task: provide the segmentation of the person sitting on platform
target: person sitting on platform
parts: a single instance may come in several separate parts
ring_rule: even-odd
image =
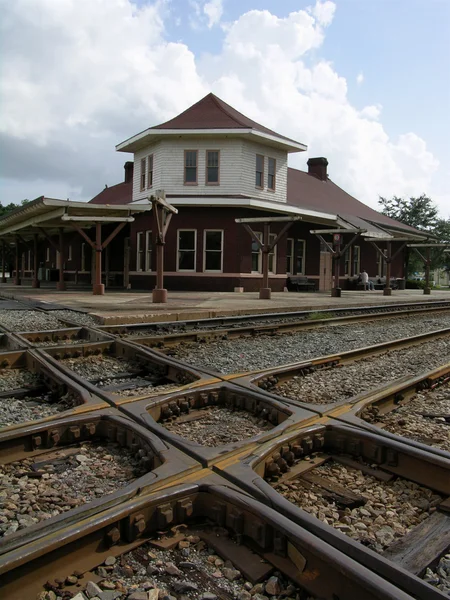
[[[364,286],[364,290],[368,289],[368,290],[372,291],[374,290],[374,286],[373,282],[369,279],[368,273],[364,270],[363,270],[360,275],[361,282]]]

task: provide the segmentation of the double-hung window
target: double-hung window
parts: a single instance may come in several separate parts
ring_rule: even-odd
[[[217,150],[206,150],[206,185],[219,185],[219,168],[220,152]]]
[[[197,230],[178,230],[177,243],[177,271],[196,271],[196,238]]]
[[[305,260],[306,244],[305,240],[301,240],[297,240],[296,264],[296,273],[299,275],[305,275]]]
[[[267,186],[268,190],[273,191],[275,191],[276,179],[276,159],[268,157],[268,165]]]
[[[153,185],[153,175],[154,155],[152,154],[148,156],[147,163],[148,167],[147,176],[147,188],[151,188]]]
[[[344,255],[344,273],[346,276],[350,275],[350,248],[347,248]]]
[[[264,185],[264,156],[262,155],[257,154],[256,156],[255,179],[255,187],[262,189],[263,189]]]
[[[198,180],[197,174],[198,162],[198,150],[185,150],[184,157],[184,185],[196,185]]]
[[[355,275],[360,273],[360,247],[358,246],[353,246],[353,253],[352,257],[353,259],[352,270],[352,274]]]
[[[251,254],[252,263],[251,266],[251,272],[261,273],[261,269],[262,253],[260,247],[256,242],[256,241],[252,239]],[[256,237],[260,240],[262,239],[262,232],[255,232]]]
[[[50,262],[50,248],[51,247],[47,246],[46,251],[46,262]]]
[[[286,255],[286,273],[289,274],[293,274],[293,269],[294,247],[294,239],[292,238],[287,238]]]
[[[275,274],[276,272],[276,246],[274,246],[268,255],[268,271],[271,273]],[[269,244],[272,244],[275,239],[277,234],[273,233],[269,234]]]
[[[145,271],[145,267],[144,238],[144,232],[140,231],[142,232],[137,232],[136,247],[136,271]]]
[[[152,234],[151,230],[147,230],[145,233],[145,246],[146,250],[145,259],[145,271],[151,271],[152,263]]]
[[[222,272],[223,266],[223,230],[205,230],[204,235],[204,271]]]
[[[148,159],[145,158],[141,159],[140,178],[140,191],[144,191],[146,188],[146,172],[147,160]]]

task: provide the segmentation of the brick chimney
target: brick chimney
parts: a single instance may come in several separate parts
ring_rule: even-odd
[[[134,164],[132,161],[127,161],[124,165],[124,169],[125,173],[124,180],[125,183],[129,183],[132,182],[133,178]]]
[[[326,182],[328,178],[327,171],[328,162],[326,158],[322,157],[318,157],[316,158],[311,158],[307,161],[308,169],[308,174],[314,176],[319,179]]]

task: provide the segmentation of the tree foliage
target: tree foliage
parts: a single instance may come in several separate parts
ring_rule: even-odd
[[[423,194],[419,198],[411,197],[407,199],[395,196],[390,199],[381,197],[379,199],[379,203],[382,207],[382,214],[390,217],[400,222],[427,233],[432,237],[431,243],[435,242],[437,243],[450,242],[450,220],[439,218],[439,212],[437,207],[429,197]],[[444,249],[438,248],[433,248],[430,255],[431,261],[431,269],[445,268],[446,270],[450,270],[450,254],[444,252]],[[415,252],[408,252],[406,261],[407,275],[410,275],[417,271],[422,271],[424,267],[423,262]]]
[[[1,205],[0,203],[0,217],[2,217],[6,215],[12,211],[24,205],[28,204],[31,201],[27,199],[23,199],[19,204],[10,203],[7,205]]]

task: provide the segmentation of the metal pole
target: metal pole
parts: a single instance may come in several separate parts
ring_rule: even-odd
[[[425,285],[424,292],[422,292],[426,295],[430,295],[431,294],[430,281],[430,249],[428,246],[426,249],[425,276]]]
[[[388,296],[392,295],[392,288],[390,287],[391,273],[391,243],[387,241],[386,246],[386,283],[385,287],[383,291],[383,295]]]
[[[5,269],[6,253],[6,244],[4,240],[2,240],[2,283],[6,283]]]
[[[263,237],[262,260],[262,273],[263,277],[262,282],[262,286],[260,290],[259,299],[271,299],[271,289],[269,286],[269,251],[270,229],[270,223],[264,223],[263,230]]]
[[[34,234],[34,238],[33,259],[33,276],[32,287],[35,288],[39,288],[40,286],[40,282],[38,276],[38,234]]]
[[[93,286],[93,295],[104,295],[105,291],[105,286],[101,283],[102,267],[102,252],[101,229],[101,223],[96,223],[96,233],[95,256],[95,282]]]
[[[58,291],[65,291],[66,287],[64,280],[64,239],[63,235],[64,231],[63,228],[59,228],[59,266],[58,264],[59,272],[59,280],[56,287]]]
[[[19,243],[19,239],[16,235],[16,247],[15,266],[16,274],[14,284],[17,285],[21,285],[20,273],[19,268],[19,250],[20,252]]]

